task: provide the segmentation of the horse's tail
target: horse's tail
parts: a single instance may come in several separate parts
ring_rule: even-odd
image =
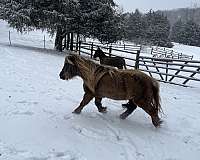
[[[161,107],[160,100],[161,102],[160,96],[159,89],[160,91],[159,83],[155,80],[153,80],[152,88],[153,90],[153,102],[152,103],[154,107],[158,112],[162,112],[163,114],[163,111]]]

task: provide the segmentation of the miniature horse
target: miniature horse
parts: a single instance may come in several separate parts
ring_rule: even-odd
[[[108,98],[116,100],[130,100],[129,106],[126,111],[121,114],[119,118],[123,119],[127,118],[138,106],[142,108],[145,112],[151,116],[152,123],[155,127],[159,127],[162,122],[159,117],[158,113],[162,110],[160,103],[159,87],[159,83],[153,78],[138,70],[133,70],[129,69],[125,70],[118,70],[112,67],[105,66],[97,64],[90,60],[80,56],[73,54],[69,54],[71,55],[66,56],[64,65],[59,75],[62,80],[68,80],[72,79],[76,76],[78,76],[82,79],[84,83],[83,85],[85,93],[82,100],[80,104],[73,112],[77,114],[80,114],[83,108],[95,97],[95,104],[100,112],[106,112],[106,107],[102,107],[101,102],[102,98]]]
[[[116,56],[118,57],[112,57],[106,56],[104,52],[98,47],[97,51],[96,49],[94,56],[92,57],[95,58],[99,57],[100,61],[100,64],[108,65],[110,66],[117,67],[119,69],[123,69],[123,66],[126,70],[126,64],[124,58],[120,57]]]

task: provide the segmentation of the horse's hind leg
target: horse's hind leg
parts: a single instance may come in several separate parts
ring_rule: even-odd
[[[83,108],[92,100],[94,96],[90,93],[89,92],[85,92],[84,97],[83,95],[83,99],[80,104],[73,112],[73,113],[80,114]]]
[[[155,110],[151,104],[150,107],[144,108],[142,109],[146,111],[144,112],[146,112],[151,116],[152,122],[155,127],[159,127],[162,122],[159,117],[158,115],[158,111],[156,109]]]
[[[120,115],[121,120],[122,119],[126,119],[137,107],[137,105],[133,102],[131,101],[133,100],[129,100],[129,101],[126,106],[127,110],[123,113]]]
[[[151,116],[152,122],[155,127],[159,127],[162,122],[159,117],[158,114],[158,110],[154,108],[152,104],[143,100],[143,99],[138,100],[140,101],[136,101],[136,104],[142,108],[145,112]]]
[[[102,98],[96,97],[95,98],[95,104],[97,107],[99,112],[103,113],[107,112],[107,108],[102,106],[102,102],[101,104]]]

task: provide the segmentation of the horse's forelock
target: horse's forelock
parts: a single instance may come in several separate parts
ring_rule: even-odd
[[[65,59],[65,63],[68,63],[72,65],[75,65],[75,62],[77,58],[77,55],[73,54],[69,54],[71,55],[67,55]]]

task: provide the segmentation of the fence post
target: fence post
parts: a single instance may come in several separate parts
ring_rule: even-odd
[[[63,49],[66,49],[67,44],[66,33],[64,39],[64,44]]]
[[[9,30],[9,41],[10,45],[12,45],[11,40],[11,34]]]
[[[67,42],[66,49],[69,50],[70,46],[70,33],[67,33]]]
[[[138,50],[136,56],[135,69],[139,69],[139,62],[140,54],[140,50]]]
[[[80,40],[79,35],[80,34],[77,34],[76,41],[76,52],[78,50],[79,40]]]
[[[78,52],[80,56],[81,53],[81,41],[79,41],[79,45]]]
[[[180,53],[178,53],[178,59],[180,59],[181,55],[180,57]]]
[[[153,54],[153,46],[151,49],[151,54]]]
[[[109,46],[109,57],[111,57],[112,47],[113,46]]]
[[[124,51],[125,49],[125,43],[124,45]]]
[[[168,74],[167,76],[168,72],[168,68],[169,64],[168,66],[168,61],[166,61],[166,75],[165,80],[167,83],[168,79]]]
[[[44,36],[44,50],[45,48],[45,34]]]
[[[93,50],[94,46],[93,48],[93,43],[92,41],[91,48],[91,58],[93,58]]]

